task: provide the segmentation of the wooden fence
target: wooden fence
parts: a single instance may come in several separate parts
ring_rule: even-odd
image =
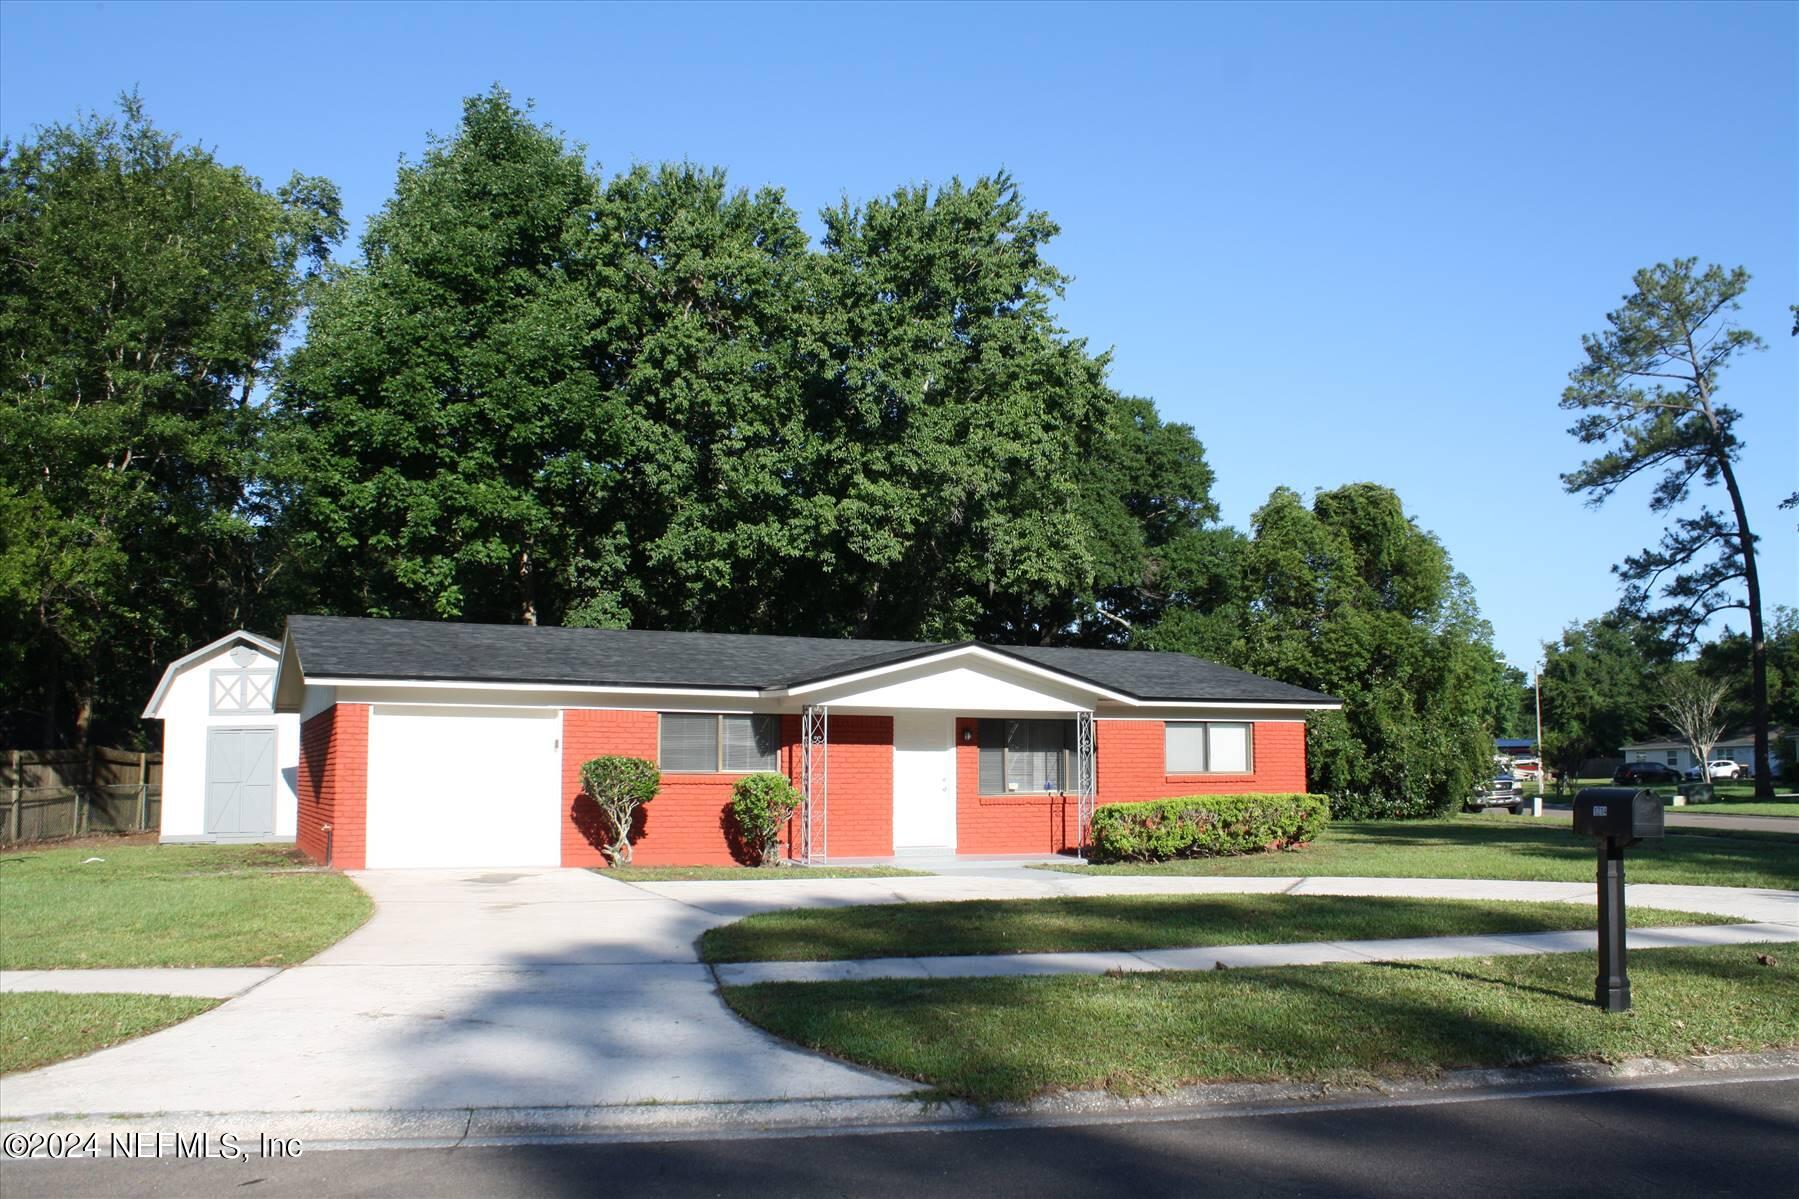
[[[102,747],[87,750],[5,751],[0,760],[0,799],[7,803],[0,826],[0,844],[59,839],[98,833],[124,833],[154,829],[160,826],[162,755]]]

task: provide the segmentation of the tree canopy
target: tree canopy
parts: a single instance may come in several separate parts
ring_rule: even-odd
[[[336,190],[325,180],[296,175],[276,191],[151,124],[135,96],[126,96],[118,114],[38,129],[20,144],[0,146],[0,348],[0,613],[0,697],[7,740],[32,744],[132,728],[153,680],[168,659],[235,626],[279,621],[279,601],[270,596],[291,557],[270,531],[279,497],[263,483],[268,410],[261,387],[342,224]]]
[[[1292,489],[1278,489],[1255,515],[1244,567],[1248,608],[1240,663],[1249,669],[1342,698],[1343,710],[1315,715],[1308,723],[1308,759],[1313,787],[1331,795],[1334,813],[1345,818],[1439,814],[1468,796],[1493,763],[1492,694],[1496,662],[1488,626],[1478,616],[1467,580],[1456,572],[1441,544],[1406,515],[1397,494],[1373,483],[1360,483],[1318,493],[1309,505]]]

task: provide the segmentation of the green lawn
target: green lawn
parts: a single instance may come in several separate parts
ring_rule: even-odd
[[[698,945],[706,962],[833,960],[880,957],[1111,950],[1556,931],[1596,926],[1593,905],[1544,902],[1503,902],[1372,897],[1260,895],[1153,895],[914,903],[778,911],[758,914],[704,932]],[[1732,923],[1729,918],[1692,913],[1630,908],[1627,913],[1635,926]]]
[[[0,1074],[31,1069],[94,1051],[177,1023],[218,1005],[218,999],[132,994],[63,994],[39,992],[0,993]]]
[[[624,882],[715,881],[780,881],[832,879],[915,877],[927,876],[928,872],[881,866],[861,867],[777,867],[771,868],[688,866],[623,866],[592,869],[595,873]]]
[[[104,967],[285,965],[306,959],[358,927],[372,911],[371,900],[344,875],[312,868],[290,846],[90,845],[72,848],[0,853],[0,911],[6,924],[0,939],[0,969]]]
[[[1753,946],[1639,951],[1630,958],[1635,1010],[1610,1017],[1593,1007],[1594,958],[1588,954],[1128,975],[770,984],[725,989],[725,1000],[750,1022],[810,1048],[978,1101],[1016,1100],[1055,1090],[1104,1088],[1123,1094],[1153,1092],[1205,1080],[1308,1080],[1352,1085],[1396,1076],[1427,1076],[1446,1068],[1505,1066],[1564,1059],[1604,1059],[1772,1049],[1799,1045],[1799,953],[1783,944],[1766,951]]]
[[[1678,810],[1695,814],[1723,814],[1791,817],[1799,817],[1799,801],[1763,800],[1764,801],[1718,802],[1685,805]],[[1677,811],[1670,806],[1669,812]]]
[[[1313,844],[1297,849],[1236,857],[1103,866],[1053,865],[1046,869],[1099,873],[1298,877],[1313,876],[1482,878],[1581,882],[1594,878],[1595,847],[1591,839],[1574,835],[1563,817],[1552,823],[1499,812],[1431,820],[1332,824]],[[1670,828],[1664,840],[1631,849],[1626,870],[1631,882],[1641,882],[1799,889],[1799,834]]]

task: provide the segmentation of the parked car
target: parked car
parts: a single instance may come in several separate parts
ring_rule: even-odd
[[[1644,785],[1677,784],[1683,781],[1682,772],[1664,763],[1656,762],[1632,762],[1619,767],[1612,778],[1615,785]]]
[[[1473,794],[1463,804],[1464,811],[1475,812],[1501,807],[1508,809],[1514,816],[1525,812],[1526,801],[1520,783],[1510,772],[1498,774],[1490,781],[1478,786]]]
[[[1733,759],[1712,760],[1708,763],[1710,779],[1714,781],[1723,779],[1736,780],[1749,774],[1747,767]],[[1686,771],[1686,779],[1691,780],[1700,780],[1706,775],[1695,765]]]

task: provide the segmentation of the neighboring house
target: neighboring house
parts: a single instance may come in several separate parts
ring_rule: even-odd
[[[1536,745],[1535,739],[1525,738],[1495,738],[1496,752],[1509,757],[1534,756]]]
[[[1175,653],[464,624],[298,616],[288,622],[276,684],[276,710],[301,716],[298,845],[311,856],[345,868],[405,866],[503,867],[603,865],[593,804],[581,795],[580,765],[599,754],[635,755],[660,763],[663,784],[634,837],[639,864],[730,863],[725,815],[733,781],[752,771],[779,771],[794,779],[808,799],[790,834],[790,853],[808,860],[934,852],[1043,854],[1075,845],[1089,805],[1206,792],[1297,792],[1306,789],[1304,716],[1339,704],[1326,696]]]
[[[273,641],[239,629],[169,664],[142,716],[163,721],[163,771],[160,839],[165,842],[294,840],[296,830],[296,779],[299,745],[299,717],[275,713],[272,703],[279,646]]]
[[[1651,761],[1663,763],[1684,771],[1697,765],[1697,759],[1684,741],[1665,739],[1628,744],[1621,749],[1626,763]],[[1747,769],[1753,768],[1753,736],[1747,734],[1718,742],[1713,747],[1711,760],[1732,760],[1740,763]],[[1799,731],[1775,729],[1770,731],[1771,768],[1777,773],[1781,770],[1783,763],[1794,759],[1796,745],[1799,741]]]

